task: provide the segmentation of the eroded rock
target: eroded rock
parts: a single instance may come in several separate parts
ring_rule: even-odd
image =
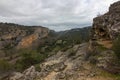
[[[113,39],[118,36],[117,35],[119,32],[120,34],[120,28],[119,30],[120,26],[120,4],[119,6],[120,2],[120,1],[119,1],[115,3],[110,6],[109,11],[108,13],[107,11],[107,13],[103,15],[99,15],[99,16],[93,19],[93,25],[92,29],[93,37],[91,38],[96,39]]]

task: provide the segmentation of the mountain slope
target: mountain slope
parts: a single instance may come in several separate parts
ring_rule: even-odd
[[[98,43],[98,41],[107,41],[109,40],[110,41],[115,37],[117,38],[117,36],[119,33],[119,23],[120,15],[119,17],[120,7],[120,1],[117,2],[111,5],[109,12],[104,15],[94,18],[94,20],[92,30],[92,36],[89,42],[84,43],[76,45],[77,44],[74,44],[66,49],[67,50],[60,50],[60,49],[54,54],[45,59],[42,63],[32,66],[21,73],[20,72],[16,72],[7,79],[14,80],[57,80],[120,80],[120,74],[119,76],[120,70],[120,66],[118,62],[119,59],[111,48],[107,48],[104,44],[106,43],[102,42],[103,44]],[[77,29],[73,30],[61,32],[57,33],[60,34],[56,39],[58,39],[57,44],[58,45],[60,46],[61,44],[65,45],[63,40],[69,39],[68,40],[68,41],[71,40],[74,42],[73,40],[75,40],[71,38],[73,38],[77,39],[78,37],[77,38],[79,32],[76,32],[79,30]],[[111,32],[115,33],[115,36],[113,35],[111,35]],[[83,36],[82,34],[78,36]],[[82,33],[85,34],[87,33]]]
[[[89,33],[90,28],[79,28],[66,31],[58,32],[53,31],[43,27],[39,26],[25,26],[16,24],[8,23],[0,23],[0,31],[1,29],[0,36],[0,58],[1,56],[0,63],[0,79],[5,76],[7,76],[15,71],[21,71],[25,70],[25,69],[30,67],[31,65],[35,65],[42,62],[47,58],[55,54],[59,51],[66,51],[66,50],[74,45],[88,40],[88,36],[87,38],[87,40],[85,36],[83,38],[83,35],[85,35],[87,36]],[[87,33],[83,33],[84,30]],[[74,41],[73,39],[74,37]],[[6,69],[7,67],[7,71]]]
[[[91,39],[89,41],[89,32],[91,28],[90,27],[86,28],[78,29],[74,29],[66,31],[58,32],[50,31],[47,37],[48,38],[43,38],[39,40],[43,40],[44,43],[36,48],[32,49],[28,48],[28,51],[27,49],[23,50],[22,56],[20,56],[19,60],[15,61],[15,68],[19,68],[18,69],[13,71],[8,75],[3,77],[0,79],[7,80],[120,80],[120,71],[119,54],[119,50],[120,44],[118,44],[117,48],[115,47],[117,49],[115,52],[112,48],[113,41],[116,39],[119,42],[120,39],[118,38],[119,32],[119,28],[120,16],[119,11],[120,13],[120,1],[118,1],[110,6],[109,12],[103,15],[94,18],[94,22],[93,22]],[[26,40],[24,41],[30,42],[27,40],[31,40],[28,34],[27,38],[23,38]],[[40,35],[44,36],[41,31],[38,31],[37,33],[41,32]],[[32,33],[36,35],[36,31],[36,30]],[[36,38],[32,37],[33,40],[38,38]],[[4,64],[5,66],[6,68],[6,64]],[[22,50],[18,51],[21,52]],[[114,53],[118,52],[117,54]],[[109,47],[106,46],[110,45],[109,46]]]
[[[76,44],[78,40],[78,43],[84,42],[89,40],[89,36],[91,28],[90,26],[88,27],[82,28],[78,28],[65,31],[62,31],[58,33],[60,35],[58,37],[61,39],[71,41],[72,42],[76,42]]]
[[[5,23],[0,23],[0,41],[1,39],[0,44],[1,45],[0,48],[1,49],[9,45],[9,47],[14,47],[18,46],[20,48],[26,48],[32,45],[32,43],[38,39],[41,39],[48,36],[49,30],[49,29],[39,26],[24,26],[15,24]]]

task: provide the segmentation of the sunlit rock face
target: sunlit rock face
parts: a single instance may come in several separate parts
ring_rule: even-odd
[[[109,7],[109,11],[103,15],[98,15],[98,17],[94,18],[93,21],[92,34],[94,35],[92,37],[95,39],[113,39],[118,36],[117,35],[119,32],[120,34],[120,1],[117,2],[113,4]]]
[[[33,44],[38,42],[36,41],[40,41],[39,40],[44,38],[48,36],[49,32],[49,29],[40,27],[35,29],[33,34],[30,35],[23,38],[22,39],[19,43],[17,47],[18,49],[21,48],[27,48],[33,45],[35,45]]]

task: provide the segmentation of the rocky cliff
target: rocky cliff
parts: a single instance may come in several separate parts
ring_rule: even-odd
[[[116,41],[119,37],[120,33],[120,1],[116,2],[110,5],[109,10],[108,12],[102,15],[98,15],[97,17],[93,19],[92,34],[92,41],[90,42],[94,43],[95,42],[100,45],[108,49],[113,50],[115,39]],[[106,64],[108,64],[106,68],[103,69],[110,71],[111,72],[115,72],[119,71],[118,72],[120,71],[120,67],[119,62],[116,60],[117,61],[113,61]],[[93,45],[92,44],[91,49],[94,49],[92,48],[96,46]],[[114,51],[113,51],[114,53],[115,55],[116,53]],[[106,57],[108,56],[106,53]],[[118,46],[117,46],[118,48],[120,47]],[[95,48],[94,51],[96,51]],[[116,59],[117,59],[118,58],[113,58]],[[118,63],[114,63],[117,62],[118,62]],[[119,46],[119,43],[118,44]],[[119,52],[119,49],[118,50]]]
[[[96,40],[100,39],[105,40],[103,39],[107,40],[106,39],[110,40],[108,39],[113,39],[117,37],[118,33],[120,33],[120,1],[117,2],[113,4],[109,7],[109,11],[103,15],[97,15],[99,16],[93,19],[92,36],[93,34],[93,39],[98,39]]]
[[[43,38],[47,37],[49,33],[49,29],[39,26],[24,26],[15,24],[5,23],[0,23],[0,49],[3,49],[7,47],[7,48],[10,47],[8,48],[12,47],[21,48],[25,48],[29,47],[33,45],[33,41],[34,42]]]

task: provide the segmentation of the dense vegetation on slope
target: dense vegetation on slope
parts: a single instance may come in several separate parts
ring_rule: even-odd
[[[90,37],[89,38],[90,34],[90,31],[91,27],[89,26],[90,27],[80,28],[72,29],[67,31],[63,31],[59,32],[59,37],[58,35],[59,38],[57,39],[60,39],[68,41],[74,43],[75,44],[79,43],[77,44],[88,41]]]

